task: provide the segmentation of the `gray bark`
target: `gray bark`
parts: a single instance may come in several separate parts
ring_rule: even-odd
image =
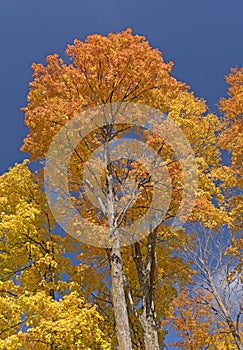
[[[119,348],[119,350],[131,350],[132,348],[131,336],[129,326],[127,307],[125,296],[124,287],[124,282],[122,265],[122,261],[120,249],[120,245],[119,240],[115,240],[112,250],[110,259],[111,263],[112,289],[113,301],[114,312],[116,325],[116,332]]]
[[[105,157],[106,165],[108,173],[106,177],[107,187],[107,194],[106,198],[107,202],[107,212],[106,214],[108,221],[110,236],[114,239],[111,254],[110,260],[111,268],[112,290],[114,313],[115,320],[116,326],[116,332],[119,350],[132,350],[132,345],[127,308],[124,287],[124,276],[122,264],[122,260],[120,248],[120,243],[117,230],[115,216],[115,205],[114,190],[111,165],[110,160],[108,147],[105,143]]]
[[[142,294],[142,313],[139,318],[140,318],[140,322],[144,332],[144,344],[146,350],[159,350],[158,327],[157,323],[157,319],[155,309],[155,277],[156,257],[155,253],[156,245],[157,234],[156,230],[149,234],[147,245],[148,245],[147,255],[145,261],[143,261],[140,246],[138,242],[134,244],[134,259],[137,269],[139,281],[140,286]]]

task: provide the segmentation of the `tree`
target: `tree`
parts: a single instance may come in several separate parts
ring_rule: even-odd
[[[234,339],[230,330],[224,321],[219,318],[216,313],[212,312],[212,307],[218,306],[215,304],[211,294],[200,288],[192,293],[184,290],[175,298],[172,305],[173,309],[170,326],[177,331],[177,333],[180,339],[171,343],[171,346],[181,349],[226,349],[230,350],[237,349]]]
[[[46,202],[44,193],[38,189],[34,174],[32,174],[26,162],[16,165],[0,177],[0,211],[1,215],[0,228],[0,269],[1,273],[0,286],[0,349],[64,349],[111,349],[109,338],[105,336],[101,328],[104,319],[97,310],[96,306],[88,303],[83,296],[81,287],[73,282],[65,282],[62,277],[63,273],[68,274],[71,266],[70,259],[63,257],[63,248],[68,249],[68,245],[60,235],[54,235],[52,230],[54,223]]]
[[[236,273],[242,273],[242,258],[241,260],[243,244],[242,229],[243,229],[242,222],[243,187],[242,176],[243,172],[242,161],[242,156],[243,146],[242,142],[243,118],[242,119],[243,111],[242,93],[243,89],[243,67],[240,68],[232,68],[230,74],[226,77],[226,81],[229,85],[228,93],[230,98],[220,98],[220,110],[224,115],[224,129],[219,138],[219,142],[222,149],[228,152],[228,156],[230,159],[228,168],[223,167],[218,171],[217,175],[221,180],[227,203],[227,207],[230,213],[233,223],[232,229],[235,234],[232,238],[232,244],[229,250],[230,253],[239,258],[239,262],[236,268]]]
[[[85,43],[75,39],[74,45],[69,45],[66,52],[73,62],[68,65],[55,54],[47,57],[47,66],[40,64],[33,64],[34,73],[28,97],[28,105],[23,109],[25,113],[25,121],[30,130],[22,149],[29,152],[32,160],[44,159],[54,138],[61,129],[65,125],[81,112],[90,111],[92,107],[116,103],[128,104],[132,102],[155,108],[160,112],[166,113],[183,131],[193,148],[198,165],[199,187],[196,209],[190,217],[190,221],[199,221],[199,214],[214,221],[216,213],[212,199],[214,195],[218,195],[217,188],[208,174],[210,168],[217,165],[219,161],[219,152],[215,133],[221,128],[218,118],[207,110],[205,102],[195,97],[188,87],[171,76],[172,63],[165,64],[160,52],[151,48],[143,36],[134,36],[129,29],[121,33],[106,36],[94,35],[87,38]],[[159,331],[159,321],[166,315],[169,302],[175,295],[175,280],[183,284],[188,280],[189,270],[180,257],[173,256],[173,250],[179,250],[185,237],[182,230],[177,233],[171,232],[170,225],[175,217],[183,195],[183,177],[190,177],[191,169],[182,175],[181,165],[172,147],[158,134],[141,129],[137,131],[132,129],[132,124],[114,125],[109,118],[107,124],[90,132],[78,146],[71,145],[74,153],[70,161],[68,171],[69,189],[73,194],[72,201],[86,219],[109,228],[111,236],[115,239],[118,226],[114,225],[118,217],[121,189],[125,189],[127,176],[136,184],[132,191],[125,191],[125,198],[128,204],[122,214],[122,219],[119,223],[120,227],[134,222],[146,212],[150,206],[153,184],[148,172],[139,161],[122,160],[115,162],[109,161],[109,152],[105,152],[105,172],[101,175],[105,196],[105,204],[108,210],[97,210],[78,187],[84,171],[84,164],[99,145],[105,146],[116,136],[118,140],[126,133],[137,133],[142,140],[162,157],[171,177],[172,193],[167,213],[157,226],[149,228],[148,236],[129,247],[121,248],[119,238],[115,240],[111,249],[107,248],[105,252],[89,247],[89,260],[95,259],[97,255],[110,266],[112,285],[112,303],[116,325],[118,343],[120,349],[131,349],[132,343],[137,342],[135,334],[142,334],[143,340],[139,340],[140,348],[159,349],[161,342]],[[83,252],[88,249],[82,246],[82,259],[87,259]],[[160,292],[168,297],[166,301],[159,297]],[[184,209],[191,206],[190,200],[184,204]],[[93,188],[92,183],[87,185],[92,195]],[[168,270],[169,263],[174,265],[172,270]],[[85,121],[88,128],[91,119]],[[103,286],[102,293],[108,295]],[[161,253],[164,259],[158,259]],[[92,281],[93,286],[98,284]],[[131,269],[135,268],[136,274]]]
[[[228,230],[221,229],[218,233],[209,229],[197,227],[196,232],[185,246],[185,255],[195,272],[192,281],[190,292],[186,294],[187,301],[193,305],[194,312],[190,309],[192,321],[196,315],[198,324],[194,324],[194,337],[189,331],[185,335],[186,339],[191,338],[191,346],[195,347],[200,336],[204,345],[208,344],[208,338],[215,334],[222,339],[223,334],[228,334],[232,348],[242,350],[242,335],[243,331],[242,318],[243,313],[241,275],[235,272],[235,268],[238,264],[239,258],[228,253],[231,238]],[[179,330],[179,324],[184,320],[191,322],[187,319],[186,310],[183,315],[183,303],[179,316],[176,317],[176,326]],[[217,343],[213,337],[212,344],[217,347]],[[197,330],[199,326],[201,330],[200,334]],[[185,311],[188,304],[184,303]],[[187,343],[183,343],[186,349]],[[207,329],[203,330],[204,325]],[[177,302],[174,307],[177,308]]]
[[[202,211],[198,214],[202,224],[193,228],[194,233],[191,240],[185,244],[185,251],[184,255],[190,262],[196,273],[192,280],[190,293],[183,292],[179,300],[181,309],[178,314],[178,300],[175,301],[175,307],[173,317],[175,327],[184,340],[176,344],[188,349],[190,343],[192,347],[198,347],[197,342],[201,341],[201,346],[207,348],[213,348],[242,349],[242,314],[243,310],[242,297],[242,110],[242,97],[243,69],[233,68],[226,78],[229,88],[229,98],[220,98],[220,111],[224,113],[222,120],[222,129],[218,135],[219,145],[224,153],[224,163],[212,168],[209,175],[213,180],[217,188],[218,193],[214,200],[218,207],[214,209],[218,212],[213,222],[208,217],[202,216]],[[184,330],[183,320],[189,321],[192,327]],[[190,318],[185,314],[190,304]],[[212,208],[209,209],[212,215]]]

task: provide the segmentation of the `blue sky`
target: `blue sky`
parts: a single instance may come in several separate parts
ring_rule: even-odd
[[[230,67],[243,64],[243,46],[242,41],[243,27],[242,23],[243,13],[243,0],[206,0],[202,1],[188,0],[138,0],[91,0],[87,1],[77,0],[44,0],[40,1],[26,0],[2,0],[0,6],[0,34],[1,38],[0,73],[1,124],[0,139],[0,174],[10,166],[26,157],[19,149],[27,132],[23,122],[24,116],[19,108],[25,105],[28,88],[28,83],[31,79],[31,71],[30,66],[32,62],[44,62],[46,55],[56,52],[62,55],[68,43],[72,43],[75,38],[83,40],[88,34],[115,32],[131,27],[136,33],[145,35],[153,47],[159,48],[163,53],[165,60],[175,62],[173,73],[175,77],[188,83],[196,95],[206,99],[210,108],[215,109],[219,97],[226,95],[226,85],[223,78],[229,71]]]

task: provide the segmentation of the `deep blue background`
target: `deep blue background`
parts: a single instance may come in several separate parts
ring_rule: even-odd
[[[32,74],[30,66],[33,62],[44,62],[46,55],[56,52],[63,56],[66,45],[76,38],[83,40],[88,34],[115,32],[131,27],[135,33],[145,35],[153,46],[161,50],[166,61],[175,61],[175,67],[173,73],[175,77],[188,83],[197,96],[205,98],[210,108],[215,110],[219,97],[226,95],[227,87],[224,81],[224,77],[229,71],[230,67],[243,65],[243,0],[206,0],[202,1],[188,0],[125,0],[121,1],[111,0],[44,0],[40,1],[26,0],[1,0],[0,7],[0,33],[1,37],[0,74],[1,121],[0,146],[0,174],[10,166],[26,157],[19,149],[27,132],[23,122],[24,116],[19,108],[25,105],[29,82]]]

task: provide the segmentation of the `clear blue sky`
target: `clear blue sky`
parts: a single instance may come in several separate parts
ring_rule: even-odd
[[[219,97],[226,94],[226,85],[224,81],[224,77],[232,66],[243,65],[243,0],[206,0],[202,1],[188,0],[87,0],[44,0],[40,1],[26,0],[1,0],[0,9],[0,33],[1,37],[0,74],[1,98],[0,173],[6,171],[8,167],[28,156],[18,150],[27,131],[23,124],[24,117],[19,108],[25,105],[28,88],[28,83],[31,79],[31,71],[30,66],[32,62],[44,62],[45,55],[57,52],[62,55],[67,44],[77,38],[84,40],[86,36],[92,33],[104,33],[120,31],[128,27],[132,27],[135,33],[142,34],[146,36],[153,47],[158,47],[162,51],[166,61],[172,60],[176,63],[173,73],[175,77],[188,83],[196,95],[206,99],[210,108],[215,109]]]

